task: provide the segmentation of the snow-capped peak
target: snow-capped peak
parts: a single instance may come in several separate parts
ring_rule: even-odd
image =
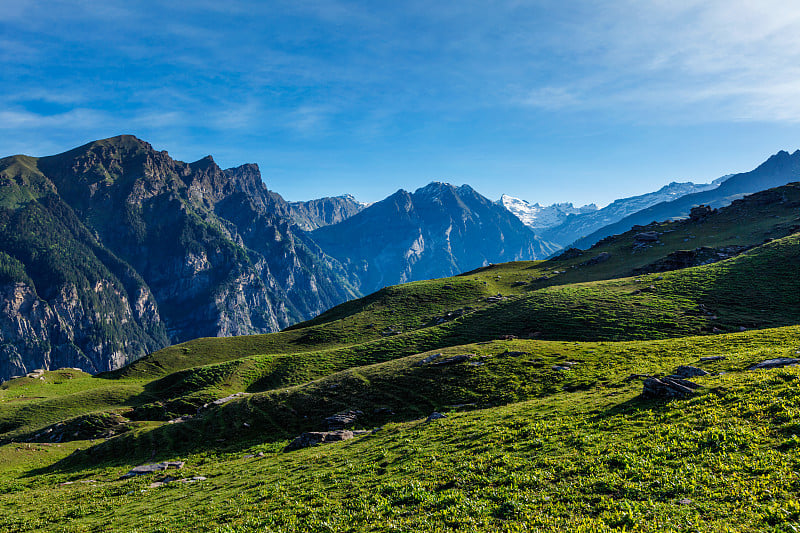
[[[580,214],[598,210],[596,204],[589,204],[578,208],[574,207],[572,203],[566,202],[553,204],[549,206],[542,206],[538,203],[533,204],[525,200],[503,194],[498,202],[511,212],[525,224],[534,229],[542,229],[556,226],[562,223],[570,214]]]

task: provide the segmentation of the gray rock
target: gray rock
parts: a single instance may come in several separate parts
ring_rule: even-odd
[[[454,364],[466,361],[471,358],[475,356],[475,354],[463,354],[454,356],[438,361],[432,363],[432,365],[439,366]]]
[[[325,422],[329,431],[330,431],[343,429],[352,425],[356,422],[358,418],[364,416],[363,411],[352,409],[325,418]]]
[[[681,365],[676,369],[675,373],[678,377],[683,378],[701,377],[710,374],[704,370],[697,367],[686,365]]]
[[[688,380],[666,377],[661,379],[655,378],[649,378],[644,380],[641,396],[644,398],[663,399],[671,399],[687,397],[694,394],[694,389],[698,388],[698,385]]]
[[[447,415],[437,412],[433,412],[427,417],[426,422],[428,422],[439,419],[445,418],[448,416]]]
[[[769,359],[753,365],[747,369],[749,370],[770,369],[774,368],[778,368],[790,366],[794,366],[800,363],[800,359],[794,358],[785,357],[779,358]]]
[[[419,366],[430,363],[443,356],[443,354],[441,353],[437,353],[426,357],[414,364],[417,366]]]
[[[306,432],[297,437],[284,448],[284,451],[291,451],[322,444],[347,440],[351,439],[355,436],[353,431],[345,430],[336,430],[338,431],[314,432]]]
[[[154,464],[140,465],[133,468],[126,474],[122,477],[129,477],[149,474],[162,471],[169,469],[181,469],[186,463],[182,461],[168,461]]]
[[[222,405],[228,402],[246,395],[246,393],[242,392],[237,393],[233,394],[226,397],[215,400],[211,403],[214,405]]]
[[[701,357],[699,360],[702,362],[711,362],[724,360],[727,358],[724,356],[710,356],[706,357]]]
[[[611,254],[607,252],[602,252],[594,257],[582,263],[582,266],[590,266],[608,261],[611,257]]]
[[[659,236],[657,232],[653,231],[644,232],[638,233],[634,235],[634,243],[646,243],[655,242],[659,240]]]

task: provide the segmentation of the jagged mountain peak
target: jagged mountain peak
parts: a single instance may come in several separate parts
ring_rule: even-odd
[[[189,164],[190,167],[194,169],[203,169],[211,167],[218,167],[212,155],[208,155],[196,161]]]
[[[415,190],[413,194],[423,196],[433,196],[438,195],[446,191],[454,191],[455,187],[451,184],[445,182],[437,181],[432,181],[426,185]]]
[[[96,140],[70,150],[48,157],[51,158],[77,158],[91,154],[104,157],[118,159],[124,157],[129,157],[134,154],[139,154],[149,152],[157,153],[151,144],[131,134],[124,134],[117,136]],[[167,155],[166,151],[160,153]]]

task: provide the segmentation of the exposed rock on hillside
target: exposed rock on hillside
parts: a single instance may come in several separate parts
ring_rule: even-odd
[[[684,379],[670,377],[660,378],[648,378],[644,380],[641,396],[648,399],[670,399],[681,398],[694,395],[696,390],[699,386],[695,383]]]

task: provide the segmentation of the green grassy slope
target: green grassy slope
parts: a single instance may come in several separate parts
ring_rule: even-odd
[[[753,246],[762,244],[765,240],[784,237],[800,230],[800,182],[786,185],[750,195],[714,212],[703,220],[684,220],[652,223],[604,239],[575,257],[548,261],[549,270],[561,271],[558,275],[549,274],[549,279],[536,281],[532,285],[533,289],[554,283],[561,284],[631,276],[638,269],[650,264],[674,252],[704,247],[720,249],[735,246]],[[637,247],[634,241],[635,235],[644,231],[654,231],[659,233],[659,240],[655,243]],[[604,253],[608,255],[604,261],[594,264],[586,264]]]
[[[438,361],[467,353],[471,357],[464,362],[442,365],[420,363],[430,352],[332,373],[322,378],[299,385],[254,393],[232,401],[188,422],[132,434],[93,448],[80,460],[118,457],[123,449],[127,458],[138,457],[144,461],[153,449],[171,453],[223,446],[241,447],[246,444],[284,440],[303,431],[325,430],[324,418],[345,410],[357,409],[365,412],[359,422],[360,427],[371,428],[392,420],[399,421],[423,417],[435,410],[477,409],[585,390],[604,390],[613,396],[614,390],[628,387],[632,374],[668,375],[680,364],[694,364],[713,372],[740,372],[752,364],[769,357],[789,357],[800,349],[800,326],[732,334],[651,341],[583,343],[528,340],[499,341],[450,347],[442,350]],[[725,356],[725,361],[703,363],[698,358],[709,355]],[[555,369],[565,363],[575,363],[571,370]]]
[[[381,431],[352,441],[286,453],[279,451],[287,441],[265,442],[266,426],[250,427],[254,434],[244,440],[232,432],[244,414],[271,414],[269,402],[286,401],[299,414],[321,412],[309,395],[313,386],[251,397],[221,407],[213,418],[229,420],[226,443],[216,443],[217,450],[167,456],[188,461],[177,477],[205,476],[207,480],[152,488],[150,483],[176,471],[124,481],[118,478],[136,456],[53,471],[41,468],[90,443],[66,443],[60,446],[10,445],[0,447],[0,506],[16,512],[0,514],[0,531],[415,531],[790,531],[800,525],[800,491],[796,471],[800,410],[797,406],[799,372],[795,369],[752,372],[742,370],[754,361],[800,351],[800,327],[707,337],[624,343],[556,343],[532,340],[481,346],[487,354],[510,346],[540,353],[547,363],[569,357],[581,360],[574,373],[607,377],[608,383],[544,394],[522,401],[457,413],[431,423],[415,420],[386,424]],[[663,403],[638,400],[641,384],[621,378],[630,369],[653,372],[671,371],[676,363],[691,363],[705,355],[723,355],[729,358],[708,368],[726,373],[696,379],[704,387],[696,398]],[[363,369],[371,385],[350,386],[346,375],[331,377],[359,398],[384,393],[387,383],[399,384],[419,367]],[[496,354],[479,370],[489,377],[505,375],[530,380],[536,371],[523,372],[521,360]],[[434,380],[445,384],[452,370],[436,369]],[[422,414],[438,403],[417,399]],[[481,393],[480,379],[464,387]],[[265,452],[265,457],[244,458],[244,453]],[[434,391],[415,382],[410,390]]]

